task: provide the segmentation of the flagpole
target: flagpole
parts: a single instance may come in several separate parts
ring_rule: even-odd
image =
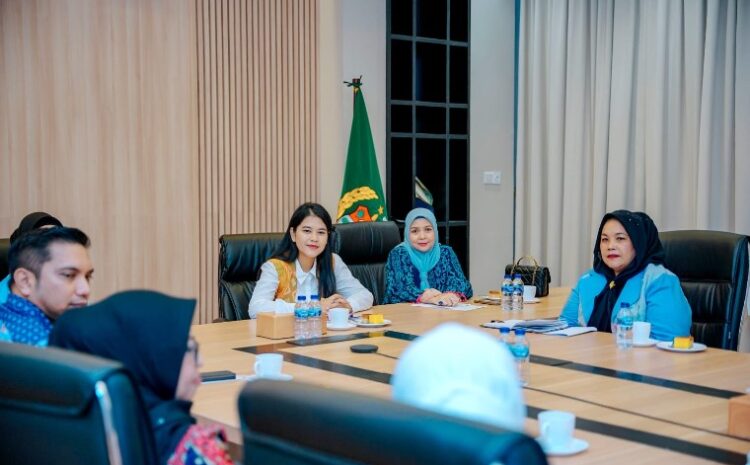
[[[375,148],[365,104],[362,89],[362,75],[358,78],[352,78],[351,82],[343,81],[347,86],[353,88],[353,105],[352,124],[347,152],[347,158],[341,194],[336,217],[339,223],[366,221],[388,221],[388,215],[375,152]]]
[[[359,90],[359,89],[362,85],[361,81],[362,77],[362,75],[361,74],[359,78],[352,78],[352,82],[344,81],[342,82],[348,86],[346,87],[353,87],[352,101],[352,105],[354,109],[356,94]]]

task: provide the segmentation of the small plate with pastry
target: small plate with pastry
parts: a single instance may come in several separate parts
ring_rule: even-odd
[[[366,327],[370,328],[383,327],[391,324],[391,320],[384,319],[384,315],[379,313],[365,312],[359,315],[359,317],[352,320],[355,323],[360,327]]]
[[[656,343],[656,347],[660,349],[675,352],[686,352],[688,353],[705,351],[708,347],[705,344],[694,342],[692,335],[683,337],[676,337],[671,341],[664,341]]]

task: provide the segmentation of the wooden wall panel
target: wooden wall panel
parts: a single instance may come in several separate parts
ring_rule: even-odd
[[[196,296],[198,287],[198,177],[196,44],[194,3],[181,0],[97,0],[1,0],[0,11],[0,236],[7,237],[26,213],[37,210],[52,212],[68,225],[78,226],[91,236],[94,266],[93,297],[95,301],[119,289],[150,288],[181,296]]]
[[[199,200],[200,296],[204,313],[201,318],[206,322],[217,315],[218,237],[227,233],[283,231],[291,213],[298,204],[318,197],[317,115],[317,0],[196,0],[199,137]]]
[[[217,274],[218,237],[225,233],[282,231],[292,210],[302,201],[318,199],[317,103],[317,0],[0,0],[0,237],[7,237],[27,211],[44,210],[56,215],[66,224],[78,226],[91,236],[95,269],[94,301],[122,289],[149,288],[176,295],[200,298],[196,320],[205,323],[218,316]]]

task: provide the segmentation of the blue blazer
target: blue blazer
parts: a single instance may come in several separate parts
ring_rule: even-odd
[[[662,341],[670,341],[676,336],[686,336],[690,334],[691,324],[691,309],[681,287],[678,277],[661,265],[649,264],[644,270],[627,281],[615,305],[612,315],[613,323],[622,302],[629,302],[636,316],[634,321],[646,321],[651,323],[651,338]],[[606,278],[592,269],[580,277],[559,317],[572,326],[586,326],[593,311],[595,298],[608,283]]]

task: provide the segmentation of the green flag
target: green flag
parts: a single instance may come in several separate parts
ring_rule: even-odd
[[[338,206],[337,222],[342,223],[365,221],[387,221],[388,217],[373,140],[366,108],[362,92],[360,79],[353,79],[353,83],[346,83],[353,88],[354,96],[354,106],[351,130],[347,154],[347,159],[341,196]]]

